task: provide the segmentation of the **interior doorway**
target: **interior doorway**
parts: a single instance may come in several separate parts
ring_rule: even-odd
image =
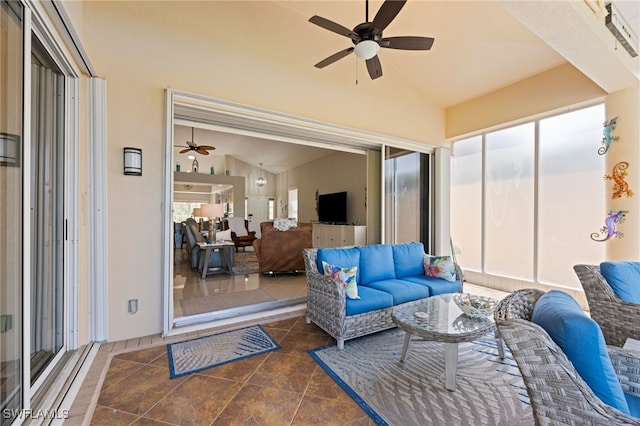
[[[372,229],[373,240],[368,237],[368,243],[380,242],[382,225],[383,211],[381,200],[385,190],[381,187],[383,171],[380,152],[384,146],[414,147],[413,151],[431,151],[432,147],[413,142],[332,125],[302,118],[232,103],[198,95],[166,89],[166,113],[165,188],[172,188],[175,163],[173,156],[173,131],[175,123],[185,126],[192,126],[195,122],[201,127],[220,132],[228,132],[229,134],[251,136],[280,143],[313,147],[320,147],[324,149],[362,154],[366,156],[366,184],[364,190],[365,219],[360,221]],[[175,264],[173,254],[173,234],[171,225],[171,211],[169,207],[165,210],[166,230],[164,253],[165,263],[164,284],[165,304],[163,333],[168,334],[184,331],[175,329],[183,326],[206,327],[216,320],[215,315],[211,313],[179,318],[174,315],[175,302],[173,277]],[[282,187],[277,198],[268,200],[269,212],[282,210],[282,205],[288,202],[288,188]],[[165,194],[165,206],[171,206],[172,191],[168,190]],[[300,306],[283,307],[283,310],[299,309]]]

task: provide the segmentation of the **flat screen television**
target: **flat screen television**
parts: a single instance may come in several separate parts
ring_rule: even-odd
[[[324,223],[343,224],[347,223],[347,191],[341,192],[319,195],[318,200],[318,221]]]

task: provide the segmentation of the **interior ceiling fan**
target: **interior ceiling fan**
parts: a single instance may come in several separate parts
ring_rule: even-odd
[[[355,46],[339,51],[314,65],[318,68],[323,68],[354,52],[358,58],[366,60],[367,70],[372,80],[382,76],[382,69],[378,55],[379,47],[404,50],[430,50],[435,39],[429,37],[411,36],[404,36],[383,38],[383,31],[397,15],[405,4],[407,0],[386,0],[378,11],[372,22],[369,22],[368,11],[368,0],[366,0],[365,22],[358,25],[352,30],[334,22],[316,15],[310,18],[309,21],[321,27],[351,39]]]
[[[195,144],[194,133],[194,129],[192,126],[192,140],[186,142],[187,146],[174,145],[177,147],[182,147],[186,148],[182,150],[181,149],[180,154],[189,152],[190,151],[194,151],[200,154],[205,155],[209,155],[209,150],[215,150],[215,147],[206,145],[199,146]]]

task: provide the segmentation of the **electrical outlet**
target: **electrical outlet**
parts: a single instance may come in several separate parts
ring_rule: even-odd
[[[12,329],[12,315],[0,315],[0,333],[3,333],[7,332]]]
[[[138,309],[138,299],[131,299],[129,300],[128,301],[128,313],[133,314],[137,313]]]

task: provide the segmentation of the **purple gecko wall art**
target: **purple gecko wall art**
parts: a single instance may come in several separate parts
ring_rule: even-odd
[[[601,228],[599,232],[593,233],[591,235],[591,239],[598,242],[603,242],[608,240],[612,238],[623,238],[623,233],[622,233],[616,229],[616,225],[625,221],[628,210],[618,210],[620,211],[609,210],[607,217],[605,219],[605,225]]]

